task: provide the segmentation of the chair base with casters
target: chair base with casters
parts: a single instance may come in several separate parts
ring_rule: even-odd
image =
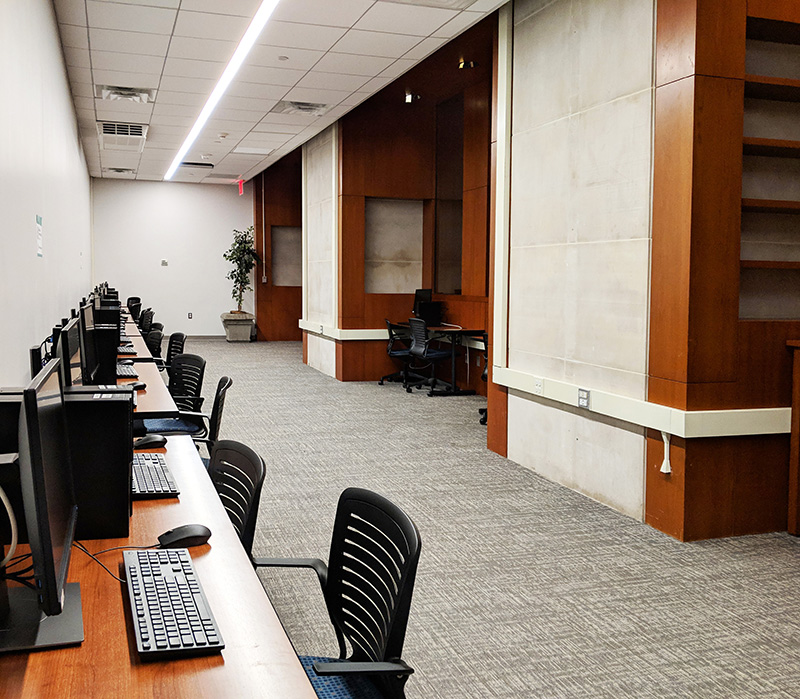
[[[409,367],[414,358],[411,356],[409,346],[410,336],[408,328],[385,319],[389,341],[387,348],[387,354],[391,359],[402,362],[401,370],[385,375],[378,381],[378,385],[384,385],[384,382],[401,382],[404,388],[408,388],[409,384],[414,384],[424,381],[424,377],[410,371]]]
[[[479,421],[480,425],[487,425],[488,421],[488,409],[486,408],[480,408],[482,409],[478,409],[478,412],[481,417]]]

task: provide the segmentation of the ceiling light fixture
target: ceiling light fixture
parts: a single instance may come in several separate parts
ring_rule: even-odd
[[[458,67],[460,69],[472,69],[477,67],[477,63],[473,61],[469,61],[462,58],[459,62]]]
[[[405,103],[410,104],[420,99],[420,95],[412,93],[411,91],[406,91],[405,96]]]
[[[194,125],[186,138],[164,177],[165,180],[170,180],[177,170],[185,156],[200,133],[252,48],[275,8],[280,0],[264,0],[260,6],[223,73],[204,106]]]

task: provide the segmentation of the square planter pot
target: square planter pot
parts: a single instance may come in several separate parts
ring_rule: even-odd
[[[255,321],[255,315],[247,313],[223,313],[220,317],[225,328],[227,341],[232,342],[249,342]]]

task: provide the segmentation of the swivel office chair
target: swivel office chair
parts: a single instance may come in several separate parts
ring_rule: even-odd
[[[412,356],[428,362],[430,367],[430,377],[425,378],[419,385],[424,383],[430,386],[428,396],[434,395],[433,391],[437,384],[441,383],[449,387],[449,382],[445,382],[436,378],[435,373],[436,364],[451,357],[450,351],[433,348],[429,343],[440,338],[429,336],[426,322],[420,318],[409,318],[409,323],[411,330],[412,343],[409,351]],[[410,384],[406,389],[408,393],[412,392]]]
[[[154,316],[153,310],[149,308],[141,312],[139,319],[139,327],[142,334],[145,335],[150,331]]]
[[[157,329],[153,329],[145,336],[145,343],[152,356],[155,358],[161,358],[161,350],[163,338],[163,333]]]
[[[295,559],[253,558],[254,567],[310,567],[316,571],[340,648],[340,659],[301,656],[300,660],[319,696],[400,699],[404,697],[404,685],[413,670],[401,658],[421,544],[419,532],[411,519],[401,509],[379,494],[359,488],[348,488],[340,496],[334,524],[328,565],[318,559]],[[353,653],[347,658],[346,640],[350,645]]]
[[[134,322],[138,323],[139,316],[141,311],[141,302],[134,302],[127,305],[131,318]]]
[[[198,355],[184,353],[178,355],[173,359],[170,380],[168,388],[179,410],[194,411],[199,411],[202,406],[203,399],[201,395],[206,361]]]
[[[162,323],[156,322],[152,322],[150,326],[150,330],[158,330],[163,332],[164,326]]]
[[[484,364],[482,373],[480,378],[484,382],[488,382],[488,368],[489,364],[488,353],[488,335],[485,331],[483,334],[483,348],[484,346],[483,358]],[[481,417],[479,422],[483,425],[486,425],[488,421],[488,407],[478,409],[478,412]]]
[[[125,305],[130,311],[130,306],[134,303],[141,303],[141,297],[132,296],[127,298]]]
[[[378,381],[378,385],[383,385],[385,381],[394,382],[401,381],[405,389],[412,379],[421,381],[425,378],[409,372],[409,366],[414,358],[410,353],[410,341],[411,337],[409,328],[391,322],[385,318],[388,335],[387,353],[389,357],[402,363],[401,370],[384,376]]]
[[[263,458],[246,445],[230,440],[217,441],[212,450],[208,471],[212,482],[248,556],[252,557],[252,548],[262,486],[265,475],[265,464]]]
[[[177,355],[183,353],[186,339],[186,334],[179,332],[170,334],[165,361],[159,362],[159,371],[166,369],[168,378],[170,375],[172,362]]]

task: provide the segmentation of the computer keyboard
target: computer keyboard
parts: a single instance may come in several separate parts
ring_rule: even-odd
[[[173,476],[168,468],[164,455],[157,453],[133,453],[132,499],[148,499],[177,497],[180,493]]]
[[[123,345],[118,347],[117,352],[118,354],[127,355],[136,355],[137,353],[136,349],[132,346]]]
[[[137,649],[142,660],[176,659],[220,652],[225,646],[195,572],[188,549],[168,549],[164,550],[123,551],[124,566]]]
[[[133,344],[131,338],[128,336],[124,334],[120,334],[119,341],[119,345],[128,345],[128,346]]]
[[[138,378],[138,374],[135,369],[132,365],[116,364],[116,378]]]

